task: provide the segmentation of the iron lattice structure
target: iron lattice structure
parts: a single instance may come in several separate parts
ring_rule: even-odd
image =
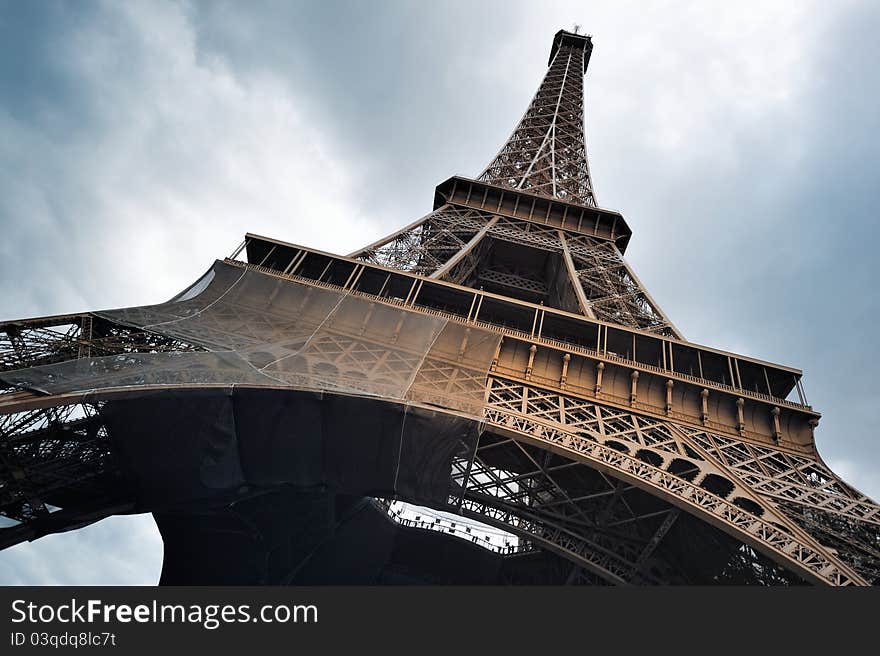
[[[593,207],[597,207],[587,159],[584,134],[583,75],[586,71],[592,49],[592,43],[561,32],[554,40],[549,62],[549,68],[531,103],[513,133],[494,159],[479,176],[480,180],[540,195],[553,197]]]
[[[584,146],[582,80],[592,47],[589,37],[561,31],[554,38],[547,75],[515,132],[478,180],[453,177],[438,186],[431,214],[345,258],[249,233],[233,257],[218,261],[189,289],[162,305],[0,323],[0,511],[7,519],[0,547],[81,526],[115,513],[153,512],[165,542],[162,583],[271,583],[384,582],[630,584],[796,584],[863,585],[880,583],[880,506],[842,481],[821,461],[812,435],[820,417],[804,398],[800,371],[686,341],[622,258],[632,232],[620,214],[597,207]],[[501,546],[479,533],[479,525],[500,529],[514,538]],[[396,500],[430,509],[412,519],[394,509]]]

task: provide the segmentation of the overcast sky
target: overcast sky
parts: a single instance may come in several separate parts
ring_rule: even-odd
[[[147,2],[0,1],[0,320],[165,301],[197,278],[215,258],[229,255],[247,231],[344,254],[429,212],[435,184],[454,174],[477,176],[521,117],[544,73],[553,33],[577,24],[593,36],[595,47],[585,84],[588,153],[599,205],[622,211],[635,233],[626,257],[660,305],[690,340],[803,369],[809,402],[825,415],[815,435],[826,462],[865,493],[880,499],[880,450],[872,423],[878,419],[871,374],[878,361],[877,210],[880,205],[880,4],[873,2],[475,2]],[[0,552],[0,583],[156,583],[161,566],[161,541],[149,516],[114,518],[74,533],[52,536]]]

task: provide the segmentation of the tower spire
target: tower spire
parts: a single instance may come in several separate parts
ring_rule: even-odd
[[[583,75],[586,71],[592,49],[591,37],[561,30],[554,37],[546,74],[526,112],[507,141],[493,160],[479,176],[479,180],[591,207],[597,206],[587,159],[584,134],[583,107]]]

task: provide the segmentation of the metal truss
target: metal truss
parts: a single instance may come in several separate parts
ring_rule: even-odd
[[[635,486],[605,474],[583,462],[518,439],[497,435],[490,424],[473,447],[461,443],[461,456],[454,460],[452,472],[453,491],[444,510],[521,536],[520,544],[506,548],[506,553],[519,553],[536,549],[551,552],[572,562],[567,584],[641,585],[686,583],[791,584],[800,581],[752,548],[685,514],[674,505]],[[430,517],[406,524],[421,529],[450,532],[448,526]],[[460,530],[452,533],[485,548],[498,551],[497,545],[485,544]],[[681,529],[674,535],[672,530],[677,524]]]
[[[612,468],[606,473],[587,462],[550,449],[540,442],[524,441],[505,423],[505,437],[490,424],[472,447],[463,440],[452,468],[453,491],[444,510],[508,531],[524,539],[517,549],[538,548],[550,551],[573,562],[573,577],[594,583],[597,579],[609,584],[657,584],[707,582],[769,584],[790,584],[798,581],[750,545],[720,534],[706,534],[707,523],[695,524],[692,516],[670,543],[670,530],[684,518],[680,507],[618,477]],[[572,424],[582,436],[589,425],[598,434],[616,438],[606,442],[617,453],[625,452],[627,444],[649,447],[682,457],[671,459],[665,468],[686,480],[698,482],[707,475],[701,471],[701,458],[676,431],[660,422],[596,404],[588,414],[584,405],[562,403]],[[545,406],[549,396],[536,391],[527,402],[527,411],[551,421],[554,413]],[[506,394],[516,386],[496,380],[490,400],[507,409],[514,397]],[[442,522],[428,518],[413,527],[444,531]],[[697,561],[703,552],[721,558],[709,570]],[[681,558],[683,535],[694,542],[692,558]],[[665,466],[643,449],[634,452],[643,460]],[[477,544],[481,543],[469,535],[461,535]],[[717,485],[706,481],[706,487]]]
[[[876,526],[845,518],[827,511],[789,502],[778,502],[778,507],[791,519],[807,532],[836,553],[839,558],[859,573],[873,585],[880,585],[880,534]]]
[[[498,538],[490,539],[485,522],[487,518],[482,512],[473,512],[474,504],[469,503],[471,510],[466,511],[468,517],[479,516],[481,522],[474,522],[460,516],[465,515],[459,504],[454,504],[456,515],[444,514],[435,514],[431,508],[415,507],[418,511],[411,510],[408,516],[402,512],[398,504],[390,500],[378,498],[374,500],[379,508],[383,509],[394,522],[409,529],[434,532],[454,537],[498,554],[507,559],[538,558],[545,562],[545,569],[553,570],[552,564],[554,559],[557,563],[570,563],[562,569],[563,576],[556,576],[550,579],[538,579],[544,583],[551,579],[563,585],[610,585],[614,583],[596,574],[593,570],[578,564],[578,557],[560,558],[558,548],[552,551],[543,549],[539,546],[537,540],[519,539],[505,532],[512,539],[506,539],[503,544],[498,542]],[[511,571],[502,582],[510,584],[536,581],[520,579]],[[521,528],[527,526],[522,518],[517,515],[516,522]],[[553,557],[548,564],[547,554]],[[506,529],[509,525],[503,522],[502,526]],[[488,511],[494,515],[498,513]]]
[[[94,404],[77,404],[54,406],[0,416],[0,513],[20,522],[26,522],[46,517],[50,514],[50,506],[61,507],[93,498],[97,499],[106,494],[106,477],[116,477],[117,472],[108,433]]]
[[[146,353],[191,351],[200,349],[190,344],[155,333],[114,323],[88,313],[0,323],[0,372],[55,363],[85,357],[96,357],[136,352]]]
[[[596,468],[640,487],[707,521],[808,579],[825,581],[834,585],[865,584],[868,580],[790,519],[771,502],[754,494],[728,471],[700,454],[701,449],[687,439],[684,432],[669,422],[653,420],[563,395],[544,391],[522,383],[491,378],[486,417],[492,426],[515,439],[527,438],[535,443],[573,455]]]
[[[551,252],[561,252],[562,248],[558,229],[546,227],[540,225],[502,216],[500,221],[491,231],[491,236],[495,239]]]
[[[99,512],[88,520],[80,513],[54,515],[59,508],[103,506],[108,502],[108,490],[115,489],[118,496],[126,496],[113,455],[109,433],[98,411],[99,404],[81,403],[59,404],[55,402],[33,409],[0,413],[0,514],[20,522],[20,529],[47,521],[61,527],[72,522],[93,521],[104,515]],[[181,352],[197,351],[201,348],[180,340],[116,323],[91,314],[85,313],[2,323],[0,327],[0,372],[57,363],[77,359],[136,353]],[[31,391],[0,385],[0,405],[14,407],[19,401],[39,399],[40,395]]]
[[[488,283],[509,290],[512,295],[547,298],[550,283],[538,272],[529,272],[489,264],[495,242],[504,242],[566,256],[571,259],[570,283],[582,301],[581,312],[594,318],[682,340],[682,335],[653,299],[631,269],[614,243],[604,240],[483,211],[446,204],[418,222],[350,256],[358,259],[476,288]]]
[[[510,439],[484,433],[470,457],[454,460],[452,475],[454,491],[449,501],[449,509],[524,537],[527,543],[536,544],[559,554],[610,583],[619,584],[630,582],[646,583],[683,582],[683,577],[654,556],[655,548],[668,529],[668,517],[679,512],[661,501],[649,510],[635,510],[626,497],[635,489],[600,475],[583,465],[539,448]],[[513,469],[501,469],[500,464]]]
[[[477,272],[477,279],[478,283],[490,284],[503,287],[513,291],[536,295],[542,297],[546,297],[548,293],[548,288],[545,281],[527,271],[521,271],[511,266],[495,265],[496,266],[483,268]]]
[[[708,432],[680,426],[680,430],[691,439],[696,447],[702,450],[768,503],[772,503],[785,515],[818,541],[834,550],[838,557],[875,584],[880,583],[880,506],[842,481],[821,460]]]
[[[682,426],[680,430],[718,462],[736,473],[737,477],[752,490],[766,497],[827,512],[848,520],[870,523],[880,528],[880,507],[870,499],[843,482],[819,460],[773,448]]]
[[[561,235],[570,253],[577,282],[584,291],[589,306],[596,318],[666,336],[682,339],[681,335],[672,323],[655,302],[627,264],[614,244],[582,235]]]
[[[489,213],[447,205],[442,207],[415,223],[351,255],[359,259],[392,268],[428,276],[437,271],[464,248],[492,219]]]
[[[557,50],[545,76],[526,112],[506,143],[478,179],[498,185],[521,189],[537,195],[553,197],[593,207],[597,206],[587,160],[583,122],[583,79],[585,51],[583,45],[562,46]]]

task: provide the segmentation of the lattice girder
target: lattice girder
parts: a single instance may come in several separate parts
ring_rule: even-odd
[[[401,270],[408,271],[422,275],[431,275],[462,250],[465,246],[492,218],[490,214],[467,208],[444,206],[433,212],[415,224],[352,255],[362,260]]]
[[[92,480],[116,476],[117,472],[107,429],[91,404],[70,404],[0,415],[0,480],[4,481],[0,489],[0,513],[13,519],[24,522],[49,515],[47,504],[62,505],[64,499],[81,499],[83,495],[99,498],[105,493],[105,484],[92,484]]]
[[[514,292],[519,291],[544,299],[555,282],[488,265],[492,246],[495,240],[561,255],[568,248],[575,268],[568,280],[572,286],[581,289],[588,306],[583,310],[602,320],[678,339],[682,336],[633,273],[614,243],[601,239],[502,215],[453,205],[444,205],[420,222],[352,255],[361,260],[473,287],[486,283],[497,284]]]
[[[480,175],[479,179],[490,183],[524,190],[539,195],[553,197],[594,207],[596,202],[587,161],[583,121],[583,74],[586,48],[591,48],[588,39],[582,39],[558,48],[545,76],[525,114],[495,158]]]
[[[640,515],[633,512],[610,480],[592,475],[592,479],[604,485],[604,489],[577,497],[572,496],[560,479],[573,480],[573,469],[582,469],[581,465],[512,440],[483,440],[470,460],[461,459],[453,463],[453,481],[458,490],[450,499],[454,507],[461,507],[467,499],[483,507],[494,507],[521,519],[528,518],[527,525],[532,526],[535,521],[573,539],[580,540],[615,560],[622,569],[616,574],[629,582],[644,576],[644,582],[659,582],[656,576],[642,573],[655,546],[650,544],[657,535],[657,527],[670,510]],[[506,471],[491,464],[505,445],[513,450],[525,466],[521,472]],[[653,558],[650,568],[664,570],[666,582],[681,580],[681,574],[673,573],[668,565]]]
[[[0,371],[5,371],[54,363],[84,357],[96,357],[134,352],[147,353],[198,350],[198,348],[180,340],[170,339],[160,334],[133,328],[107,321],[88,313],[82,314],[15,321],[0,323]]]
[[[713,523],[757,547],[778,561],[786,562],[809,577],[827,580],[835,584],[866,583],[862,578],[802,531],[764,499],[762,518],[753,514],[754,508],[743,503],[747,510],[727,500],[734,497],[753,500],[754,496],[732,477],[725,477],[734,487],[721,496],[701,487],[710,475],[721,476],[726,473],[714,463],[670,454],[636,443],[632,456],[626,442],[632,442],[627,436],[635,422],[626,422],[624,431],[596,431],[577,424],[568,424],[569,412],[559,413],[554,422],[538,419],[528,406],[530,388],[519,384],[491,379],[490,383],[496,391],[491,393],[487,411],[490,423],[513,436],[526,436],[539,442],[561,447],[567,453],[572,451],[585,457],[597,467],[624,479],[653,488],[657,493],[692,513],[696,508]],[[684,461],[700,474],[686,477],[673,473],[672,462]],[[644,456],[642,461],[636,454],[652,450],[661,460]],[[547,399],[547,394],[536,389],[535,394],[538,404]],[[557,411],[566,404],[557,400],[555,404]],[[554,412],[548,402],[545,407],[548,412]],[[523,411],[523,398],[528,409]]]

